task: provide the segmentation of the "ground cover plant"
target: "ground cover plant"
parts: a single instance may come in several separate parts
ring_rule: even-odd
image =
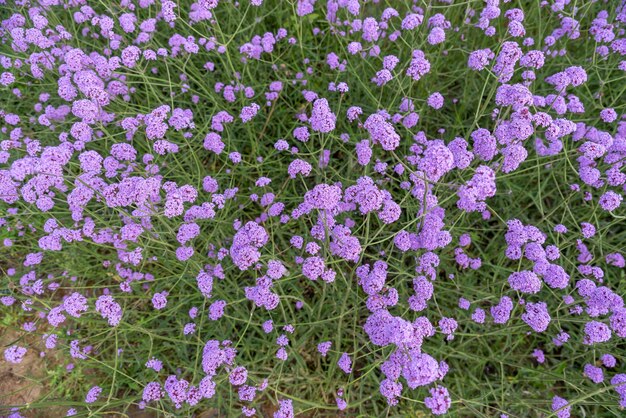
[[[610,417],[622,415],[626,406],[625,208],[626,168],[626,6],[623,1],[551,0],[415,0],[0,0],[0,124],[1,416],[263,416],[279,418],[298,416]]]

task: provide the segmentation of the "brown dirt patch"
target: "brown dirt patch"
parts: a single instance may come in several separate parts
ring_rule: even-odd
[[[22,346],[30,347],[29,341],[25,339],[15,342],[20,338],[20,334],[13,330],[9,330],[0,328],[0,350],[2,354],[0,358],[0,414],[6,413],[9,408],[13,406],[22,406],[36,401],[46,393],[45,380],[46,373],[44,361],[34,349],[29,348],[21,363],[17,364],[13,364],[6,361],[3,355],[4,349],[15,343]]]

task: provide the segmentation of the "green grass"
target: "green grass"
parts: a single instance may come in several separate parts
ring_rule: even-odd
[[[441,259],[434,297],[426,311],[416,314],[406,308],[415,268],[415,254],[395,250],[392,237],[404,227],[414,232],[421,219],[419,202],[398,186],[410,172],[399,176],[390,169],[396,164],[405,164],[411,137],[422,129],[430,139],[466,138],[479,126],[491,129],[497,80],[492,71],[471,72],[465,67],[469,52],[490,46],[497,53],[501,42],[509,39],[501,17],[495,21],[499,34],[488,39],[476,27],[461,24],[470,9],[482,10],[482,1],[462,1],[450,6],[434,2],[417,2],[426,9],[425,20],[441,11],[460,31],[447,31],[448,41],[436,47],[426,44],[426,23],[395,41],[381,40],[382,55],[394,54],[401,58],[393,80],[380,89],[369,81],[380,67],[380,60],[347,55],[346,46],[359,35],[341,36],[331,31],[319,1],[314,14],[296,19],[294,0],[267,0],[257,9],[244,0],[237,9],[224,0],[215,11],[216,25],[204,21],[191,26],[181,17],[171,30],[160,21],[157,32],[143,48],[165,47],[172,33],[210,38],[227,47],[224,55],[209,51],[149,62],[142,59],[134,69],[123,69],[127,85],[135,90],[128,102],[117,97],[105,108],[119,119],[148,113],[160,104],[192,109],[196,126],[190,139],[170,129],[166,138],[180,146],[180,153],[154,157],[165,179],[201,189],[203,176],[212,175],[223,189],[239,187],[238,199],[228,200],[213,220],[201,222],[202,234],[192,242],[197,253],[186,263],[176,260],[176,231],[182,219],[151,216],[152,232],[144,232],[136,244],[143,248],[143,261],[132,270],[154,275],[154,282],[134,281],[132,294],[118,291],[121,280],[113,267],[103,268],[105,259],[115,264],[118,256],[114,247],[87,241],[64,243],[62,252],[47,252],[37,269],[47,283],[60,282],[59,290],[29,297],[19,292],[19,277],[29,270],[20,264],[26,253],[39,251],[37,244],[46,220],[52,218],[66,228],[75,228],[63,192],[56,192],[54,209],[44,213],[22,199],[12,206],[19,214],[4,216],[10,227],[0,230],[0,239],[11,238],[14,246],[0,248],[3,285],[18,301],[33,300],[33,312],[22,312],[19,303],[3,311],[2,329],[15,333],[25,321],[36,321],[38,329],[15,343],[41,349],[41,336],[54,330],[38,314],[58,305],[63,295],[76,291],[89,297],[91,309],[79,319],[67,318],[55,354],[44,357],[46,395],[26,407],[35,416],[45,416],[47,408],[78,408],[78,416],[134,415],[145,384],[181,370],[179,375],[196,385],[204,375],[201,366],[203,344],[210,339],[230,339],[238,352],[236,363],[248,367],[250,385],[269,378],[269,386],[253,404],[267,415],[282,398],[293,398],[295,411],[303,416],[339,416],[334,400],[338,389],[343,388],[348,406],[345,416],[401,417],[429,415],[423,403],[428,387],[404,391],[399,406],[389,408],[377,388],[383,377],[379,367],[393,350],[372,345],[361,327],[369,314],[355,272],[357,265],[382,259],[390,265],[387,285],[398,289],[401,303],[391,312],[409,319],[425,314],[435,323],[442,316],[454,316],[460,325],[453,341],[447,342],[439,334],[424,343],[423,350],[451,367],[443,382],[453,399],[450,417],[492,417],[504,413],[512,417],[555,416],[549,405],[556,394],[569,400],[573,416],[604,417],[620,416],[619,397],[608,382],[596,385],[582,375],[582,367],[610,351],[618,360],[617,372],[624,370],[624,343],[614,337],[609,343],[590,347],[582,344],[584,317],[571,316],[559,293],[544,286],[540,297],[547,302],[553,319],[547,334],[534,334],[520,318],[523,308],[517,306],[508,325],[474,324],[469,313],[456,307],[460,296],[487,310],[504,295],[515,296],[505,280],[511,272],[531,267],[528,261],[514,262],[504,257],[506,221],[513,218],[540,228],[563,252],[559,262],[577,281],[576,242],[581,221],[594,223],[597,235],[586,241],[596,264],[605,267],[605,254],[624,250],[626,217],[623,208],[610,214],[570,190],[570,183],[579,182],[577,170],[578,144],[566,137],[563,152],[549,158],[536,155],[530,138],[526,145],[530,155],[517,171],[497,176],[498,195],[487,201],[492,217],[486,221],[478,214],[461,212],[456,206],[455,186],[470,179],[478,161],[467,170],[451,172],[433,189],[446,213],[446,228],[454,238],[453,244],[437,252]],[[271,190],[290,212],[314,184],[340,182],[347,187],[366,174],[380,180],[402,206],[402,217],[394,225],[385,225],[374,216],[353,217],[358,225],[352,230],[364,249],[359,264],[333,259],[325,242],[321,252],[338,276],[333,284],[309,281],[301,274],[288,241],[293,234],[307,237],[316,217],[303,217],[283,225],[272,217],[263,226],[272,233],[260,260],[282,259],[291,274],[275,283],[274,290],[282,299],[276,311],[255,308],[243,292],[260,273],[241,271],[228,260],[224,260],[225,280],[215,280],[212,300],[205,299],[197,289],[195,275],[207,263],[210,246],[227,247],[234,232],[232,220],[253,221],[263,210],[246,196]],[[615,125],[602,124],[597,113],[608,106],[624,114],[625,73],[617,68],[621,56],[599,57],[587,32],[591,20],[605,7],[614,15],[619,2],[602,3],[574,0],[582,27],[580,40],[560,40],[558,46],[567,50],[565,57],[547,60],[531,90],[541,96],[553,91],[542,79],[571,65],[584,65],[590,80],[573,91],[585,105],[586,113],[567,117],[615,133]],[[387,177],[379,176],[371,166],[359,167],[354,156],[354,143],[364,138],[364,131],[344,119],[350,105],[361,105],[365,116],[384,108],[395,113],[403,97],[413,98],[421,120],[413,130],[397,126],[403,145],[392,154],[376,149],[374,157],[390,164]],[[58,145],[58,133],[69,130],[74,120],[71,116],[51,129],[27,121],[41,92],[53,92],[49,105],[64,104],[54,93],[60,73],[55,68],[38,81],[24,74],[13,84],[23,92],[19,100],[6,89],[0,91],[0,108],[22,116],[22,133],[48,146]],[[215,82],[231,82],[239,72],[241,85],[253,87],[261,110],[252,122],[227,124],[222,135],[227,148],[218,156],[203,149],[202,143],[214,114],[223,109],[236,117],[249,102],[240,91],[234,104],[213,91]],[[313,133],[306,144],[292,139],[296,113],[310,110],[299,91],[304,87],[290,83],[309,66],[314,70],[305,88],[330,99],[339,127],[330,134]],[[215,378],[219,390],[214,398],[177,411],[168,399],[145,407],[154,416],[186,416],[213,409],[223,416],[238,415],[242,404],[224,372]],[[527,36],[541,39],[559,25],[558,17],[536,1],[514,1],[502,8],[524,7]],[[283,40],[260,60],[240,61],[239,45],[281,26],[298,39],[293,47]],[[69,12],[55,6],[47,15],[51,25],[63,24],[74,36],[71,44],[89,51],[102,51],[108,42],[83,35]],[[101,227],[121,228],[124,217],[140,221],[128,208],[110,208],[93,200],[83,212]],[[310,178],[290,180],[286,168],[294,156],[272,148],[278,138],[287,138],[315,168]],[[93,310],[93,302],[108,287],[125,312],[120,325],[112,328]],[[467,255],[483,258],[481,269],[460,271],[454,260],[454,247],[464,232],[474,239]],[[424,49],[431,63],[431,72],[417,83],[404,75],[413,49]],[[113,143],[125,141],[120,126],[97,124],[103,136],[86,147],[106,155]],[[626,292],[625,270],[610,266],[605,269],[605,284],[622,296]],[[379,16],[384,8],[394,6],[402,15],[409,11],[409,3],[384,1],[362,5],[362,16]],[[286,363],[276,359],[276,339],[285,324],[294,324]],[[73,361],[68,354],[71,339],[94,347],[87,361]],[[266,86],[277,79],[285,86],[273,106],[263,107]],[[213,322],[207,318],[209,303],[220,298],[228,302],[223,319]],[[331,51],[348,61],[346,72],[330,71],[324,60]],[[199,307],[196,334],[182,335],[190,307]],[[152,144],[139,129],[132,142],[140,155],[152,152]],[[111,1],[88,2],[98,12],[118,16],[121,8]],[[169,291],[167,308],[156,312],[149,303],[154,292]],[[426,97],[439,90],[447,100],[441,112],[427,107]],[[346,376],[335,364],[344,351],[353,358],[354,372]],[[96,404],[84,405],[84,395],[96,383],[105,390]],[[81,170],[75,157],[63,172],[69,188]],[[328,82],[348,82],[351,91],[343,96],[327,91]],[[561,328],[571,334],[570,342],[559,349],[550,340]],[[316,343],[329,340],[334,343],[326,359],[317,354]],[[165,363],[159,374],[143,366],[153,355]],[[323,149],[331,150],[331,162],[325,170],[316,166]],[[26,14],[27,9],[13,4],[0,12],[2,20],[16,12]],[[546,363],[540,366],[530,354],[538,347],[546,351]],[[262,192],[253,184],[260,175],[274,179]],[[6,44],[0,45],[1,55],[25,59]],[[155,16],[159,8],[138,9],[139,20]],[[243,162],[234,166],[226,157],[232,151],[242,152]],[[560,222],[572,231],[562,237],[551,231]],[[265,335],[260,324],[272,318],[276,330]],[[186,16],[191,3],[180,1],[177,11]],[[202,69],[207,60],[215,61],[215,73]],[[133,174],[148,176],[141,163]],[[10,278],[5,271],[13,266],[19,272]],[[338,137],[343,132],[351,135],[347,144]],[[571,284],[565,291],[580,300]],[[325,31],[323,35],[312,36],[315,26]],[[64,370],[69,361],[76,364],[72,372]],[[389,25],[399,30],[397,17]],[[200,97],[196,105],[191,100],[192,93]]]

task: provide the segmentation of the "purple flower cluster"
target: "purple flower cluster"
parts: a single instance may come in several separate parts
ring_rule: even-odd
[[[576,415],[583,385],[608,385],[626,408],[626,376],[618,349],[626,335],[626,305],[620,292],[624,267],[624,196],[626,192],[626,109],[619,95],[626,65],[626,6],[621,2],[540,1],[535,6],[495,0],[470,3],[439,0],[446,6],[360,0],[234,1],[119,0],[112,8],[99,2],[45,0],[0,2],[0,91],[0,220],[3,281],[8,282],[0,301],[6,323],[21,335],[5,344],[4,361],[17,365],[33,353],[65,360],[55,374],[91,389],[72,397],[68,416],[137,404],[163,414],[192,415],[226,399],[245,416],[266,415],[263,390],[282,395],[272,412],[275,418],[290,418],[313,405],[350,416],[378,410],[369,401],[402,408],[411,391],[424,386],[422,407],[439,416],[458,406],[460,416],[509,410],[506,404],[457,401],[466,392],[455,387],[466,363],[485,353],[459,354],[475,346],[518,351],[570,400],[551,395],[538,410],[563,418]],[[336,373],[321,399],[301,399],[311,382],[327,381],[324,373]],[[500,379],[523,394],[545,383]],[[604,397],[605,390],[594,392],[595,412],[618,399]],[[373,378],[381,394],[358,400]],[[108,373],[118,376],[103,383],[94,380]],[[474,380],[494,378],[489,370]]]
[[[327,99],[321,98],[314,101],[310,121],[312,130],[316,132],[327,133],[335,129],[336,121],[336,117],[330,108]]]
[[[4,356],[5,360],[11,363],[17,364],[22,362],[23,358],[27,351],[26,348],[14,345],[4,350]]]
[[[259,249],[263,247],[267,242],[269,237],[266,230],[257,223],[250,221],[240,228],[234,236],[232,245],[230,248],[230,256],[237,267],[242,270],[247,270],[257,262],[261,256]]]

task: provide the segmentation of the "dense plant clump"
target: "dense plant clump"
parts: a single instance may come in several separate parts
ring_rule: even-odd
[[[91,416],[146,413],[184,417],[210,410],[222,416],[424,416],[618,416],[626,406],[626,269],[626,98],[626,3],[621,0],[454,1],[316,0],[0,0],[0,252],[3,365],[40,364],[47,377],[32,379],[41,396],[1,400],[1,416]]]

